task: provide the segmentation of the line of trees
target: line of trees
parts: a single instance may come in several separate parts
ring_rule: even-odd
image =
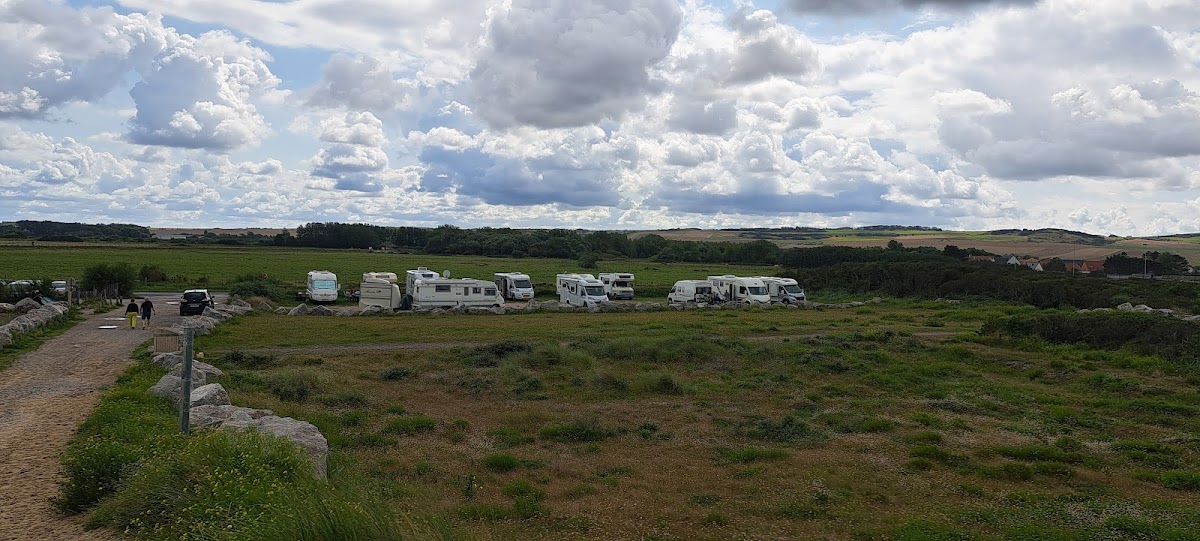
[[[148,228],[132,224],[96,224],[68,223],[48,221],[16,221],[0,223],[0,238],[19,239],[29,239],[49,241],[117,240],[147,240],[154,237]]]

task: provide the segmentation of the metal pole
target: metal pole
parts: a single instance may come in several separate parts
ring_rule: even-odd
[[[180,428],[182,434],[189,434],[190,412],[190,396],[192,389],[192,381],[191,376],[192,372],[194,328],[185,328],[184,332],[182,382],[182,393],[180,407]]]

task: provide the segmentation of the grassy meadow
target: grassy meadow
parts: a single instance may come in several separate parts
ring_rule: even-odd
[[[491,279],[494,272],[525,272],[537,284],[539,294],[553,296],[555,275],[564,272],[634,272],[637,278],[635,287],[645,295],[664,298],[676,280],[728,273],[747,275],[769,274],[778,269],[763,267],[684,263],[655,263],[642,260],[600,261],[596,269],[582,269],[576,260],[528,258],[524,259],[452,256],[299,248],[153,245],[149,244],[77,245],[57,243],[37,246],[19,245],[3,246],[4,256],[0,263],[0,279],[61,279],[71,276],[79,278],[86,267],[101,263],[127,263],[139,270],[143,265],[158,265],[169,276],[169,281],[138,287],[146,291],[178,291],[192,287],[226,288],[238,276],[264,274],[302,290],[309,270],[328,270],[336,273],[343,284],[356,283],[364,272],[389,271],[402,275],[405,270],[425,266],[437,272],[450,269],[452,276]]]
[[[976,331],[992,317],[1033,314],[1029,307],[989,304],[889,301],[854,309],[714,311],[349,318],[290,317],[258,314],[236,319],[196,343],[207,359],[230,372],[224,383],[234,403],[310,420],[330,438],[332,470],[364,480],[380,503],[411,522],[439,525],[436,532],[411,538],[466,539],[680,539],[981,540],[1200,539],[1200,372],[1153,357],[981,335]]]

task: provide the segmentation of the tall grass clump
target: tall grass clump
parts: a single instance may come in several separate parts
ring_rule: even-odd
[[[293,402],[305,402],[309,397],[320,389],[321,385],[318,377],[314,372],[297,370],[277,373],[264,378],[264,383],[268,391],[281,400]]]
[[[730,354],[731,350],[739,346],[738,342],[727,339],[720,339],[703,335],[675,336],[664,338],[648,338],[629,336],[582,344],[580,345],[597,357],[620,362],[663,364],[672,364],[706,362]]]

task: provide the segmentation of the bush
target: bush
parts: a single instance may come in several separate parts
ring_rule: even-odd
[[[758,421],[745,431],[746,435],[752,438],[768,441],[787,443],[793,443],[809,441],[820,439],[820,434],[803,422],[792,416],[786,416],[778,420],[764,419]]]
[[[321,387],[318,377],[313,373],[305,371],[293,371],[274,374],[264,378],[264,385],[269,392],[281,400],[293,402],[304,402]]]
[[[519,353],[526,353],[532,350],[532,346],[529,343],[507,340],[498,343],[475,347],[470,350],[467,355],[468,365],[479,367],[492,367],[496,366],[505,358],[511,355]]]
[[[437,425],[436,421],[424,415],[416,415],[412,416],[396,418],[389,421],[385,426],[383,432],[404,435],[415,435],[420,433],[432,431]]]
[[[247,353],[240,350],[233,350],[223,355],[221,363],[232,367],[248,369],[259,369],[267,367],[274,363],[274,359],[272,356],[252,353]]]
[[[141,281],[148,284],[162,282],[167,279],[167,274],[159,265],[143,265],[139,272],[139,277]]]
[[[584,420],[575,420],[570,422],[546,426],[541,430],[539,435],[544,439],[559,442],[595,442],[602,441],[614,435],[617,431],[603,426],[596,419],[588,419]]]
[[[276,301],[288,300],[288,297],[278,283],[264,279],[256,279],[247,281],[239,281],[231,284],[229,288],[229,295],[235,297],[246,299],[253,297],[266,297]]]
[[[414,374],[412,369],[405,367],[391,367],[382,372],[381,379],[388,381],[396,381],[408,378]]]
[[[1118,349],[1127,347],[1141,354],[1158,355],[1166,359],[1193,366],[1200,357],[1200,327],[1193,323],[1155,315],[1118,312],[1088,312],[1084,313],[1053,313],[1034,316],[999,318],[988,321],[980,330],[980,334],[1002,334],[1018,338],[1035,337],[1057,344],[1080,344],[1099,349]]]
[[[497,472],[508,472],[517,468],[520,464],[519,460],[511,455],[505,454],[493,454],[484,458],[483,463],[488,469]]]
[[[1167,488],[1177,490],[1200,491],[1200,472],[1180,470],[1172,470],[1162,474],[1160,480],[1161,484]]]
[[[131,296],[137,279],[137,272],[129,265],[125,263],[112,264],[103,263],[85,267],[80,284],[81,289],[87,291],[100,291],[110,295],[115,295],[125,297]]]

